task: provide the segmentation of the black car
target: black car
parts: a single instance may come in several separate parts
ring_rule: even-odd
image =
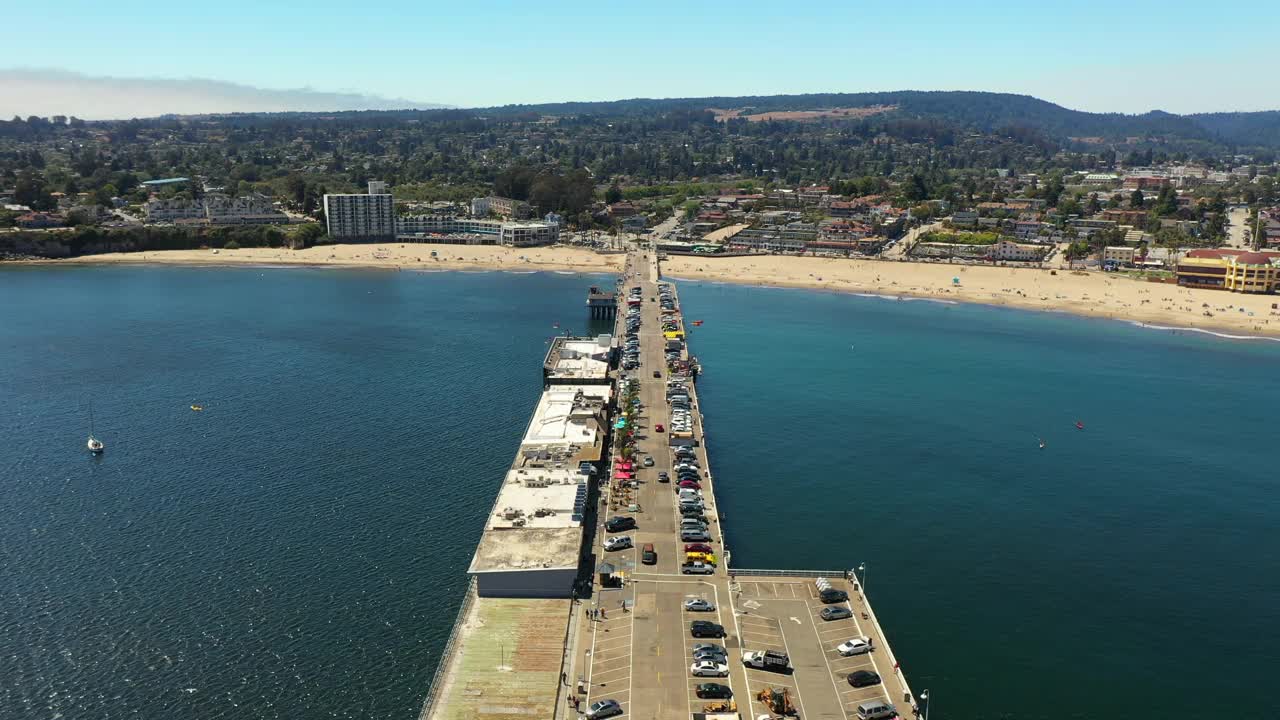
[[[693,621],[690,626],[691,633],[692,637],[701,638],[707,637],[716,638],[725,637],[726,634],[723,626],[709,621]]]
[[[859,670],[850,674],[847,679],[850,685],[856,688],[871,687],[881,683],[881,677],[876,673],[871,671]]]
[[[656,378],[660,378],[661,374],[659,370],[654,370],[653,373],[653,377]]]
[[[695,690],[696,697],[704,699],[728,699],[732,697],[732,691],[728,686],[717,683],[704,683],[698,685]]]
[[[819,594],[819,598],[823,603],[828,604],[847,601],[849,596],[845,591],[832,588],[822,590]]]
[[[637,526],[635,518],[627,516],[615,516],[606,521],[605,526],[606,531],[612,533],[635,529]]]
[[[665,471],[658,472],[658,481],[661,483],[670,483],[670,478],[669,474]]]

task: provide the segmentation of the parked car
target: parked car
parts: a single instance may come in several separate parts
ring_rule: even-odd
[[[692,598],[684,601],[684,610],[692,612],[709,612],[716,610],[714,603],[701,598]]]
[[[696,650],[692,653],[693,661],[709,660],[724,663],[728,662],[727,653],[721,648],[712,649]]]
[[[713,574],[715,569],[714,566],[699,562],[693,562],[682,565],[681,570],[682,574]]]
[[[859,670],[850,674],[847,679],[850,685],[856,688],[871,687],[881,683],[881,678],[876,672],[864,670]]]
[[[634,545],[631,536],[614,536],[606,539],[603,543],[603,549],[606,551],[615,551],[630,548]]]
[[[837,606],[829,606],[822,609],[820,613],[821,620],[830,621],[842,619],[846,619],[852,617],[852,613],[847,607]]]
[[[713,552],[713,548],[709,545],[701,543],[684,544],[684,552]]]
[[[839,644],[836,648],[837,652],[843,656],[853,656],[867,653],[871,651],[871,641],[867,638],[854,638]]]
[[[714,566],[716,563],[715,555],[713,553],[697,552],[692,553],[686,553],[686,562],[700,562]]]
[[[827,588],[819,592],[819,599],[824,603],[828,604],[847,601],[849,596],[845,591],[833,588]]]
[[[717,683],[703,683],[696,686],[695,691],[695,695],[701,699],[728,699],[733,697],[732,689],[725,685]]]
[[[588,720],[599,720],[623,714],[623,710],[618,701],[611,699],[606,699],[592,703],[587,709],[585,716]]]
[[[726,650],[722,645],[714,643],[698,643],[693,646],[692,651],[695,655],[699,652],[704,650],[717,651],[721,654],[726,654]]]
[[[647,543],[642,547],[641,558],[642,564],[653,565],[657,563],[657,556],[653,543]]]
[[[705,529],[699,529],[681,528],[680,538],[682,542],[706,542],[712,540],[710,533]]]
[[[695,661],[690,668],[691,675],[698,677],[728,677],[728,665],[725,663],[721,663],[709,660]]]
[[[718,638],[725,637],[726,634],[723,626],[714,622],[698,620],[691,622],[690,629],[692,637],[699,638]]]
[[[612,533],[636,529],[637,526],[635,518],[627,516],[615,516],[607,520],[605,524],[606,531]]]

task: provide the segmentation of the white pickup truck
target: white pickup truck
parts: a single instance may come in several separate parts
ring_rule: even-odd
[[[785,653],[774,651],[748,651],[743,653],[742,658],[743,663],[746,667],[790,674],[793,670],[788,657]]]

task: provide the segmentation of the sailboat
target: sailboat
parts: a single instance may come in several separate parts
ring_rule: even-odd
[[[100,454],[104,451],[105,447],[103,443],[95,437],[94,430],[94,418],[92,406],[90,403],[90,430],[86,444],[87,448],[92,454],[96,455]]]

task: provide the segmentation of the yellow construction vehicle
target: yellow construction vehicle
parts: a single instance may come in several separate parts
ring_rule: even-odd
[[[766,687],[756,695],[756,699],[769,708],[771,712],[782,715],[795,715],[795,709],[790,696],[790,692],[788,688],[774,689],[770,687]]]

